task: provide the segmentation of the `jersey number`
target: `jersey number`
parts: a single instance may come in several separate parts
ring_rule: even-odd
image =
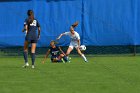
[[[55,55],[57,55],[57,52],[52,53]]]
[[[32,23],[32,24],[29,25],[31,26],[36,26],[37,25],[37,21],[35,19]]]

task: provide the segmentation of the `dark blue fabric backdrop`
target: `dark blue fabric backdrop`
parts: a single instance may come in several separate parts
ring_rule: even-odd
[[[140,0],[1,0],[0,3],[0,47],[22,46],[24,42],[25,34],[21,32],[21,31],[23,27],[24,20],[27,16],[26,13],[28,9],[32,9],[34,10],[36,19],[40,22],[41,28],[41,37],[39,41],[38,42],[38,46],[40,47],[49,46],[49,42],[52,40],[56,39],[56,38],[59,34],[69,30],[69,26],[77,20],[81,23],[79,25],[76,29],[76,31],[80,34],[81,38],[81,43],[87,45],[98,45],[100,46],[105,45],[103,46],[110,45],[139,45],[140,43],[140,23],[139,19],[140,15]],[[65,46],[69,45],[70,40],[69,37],[63,36],[60,41],[60,45]]]

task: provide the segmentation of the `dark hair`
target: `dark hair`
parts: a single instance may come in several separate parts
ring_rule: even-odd
[[[31,24],[32,23],[34,19],[34,15],[33,10],[29,10],[27,11],[28,19],[28,24]]]
[[[55,42],[54,43],[54,44],[58,44],[59,43],[53,40],[49,43]]]
[[[32,10],[28,10],[27,13],[28,17],[29,16],[33,15],[33,11]]]

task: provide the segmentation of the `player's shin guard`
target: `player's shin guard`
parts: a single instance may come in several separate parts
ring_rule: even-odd
[[[81,55],[85,62],[88,62],[84,54]]]
[[[35,61],[35,53],[31,53],[32,65],[34,65]]]
[[[24,51],[23,53],[25,62],[26,64],[28,61],[28,53]]]

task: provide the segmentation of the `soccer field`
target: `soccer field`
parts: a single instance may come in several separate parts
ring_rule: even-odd
[[[84,63],[82,59],[79,57],[72,57],[71,62],[72,63],[50,63],[49,59],[45,64],[41,63],[42,58],[36,58],[36,65],[35,69],[31,69],[31,67],[26,68],[22,68],[23,62],[23,58],[21,57],[1,57],[0,60],[0,93],[139,93],[140,89],[140,73],[139,75],[140,67],[140,57],[138,56],[134,57],[130,56],[106,57],[100,57],[96,56],[98,57],[88,57],[89,63]]]

